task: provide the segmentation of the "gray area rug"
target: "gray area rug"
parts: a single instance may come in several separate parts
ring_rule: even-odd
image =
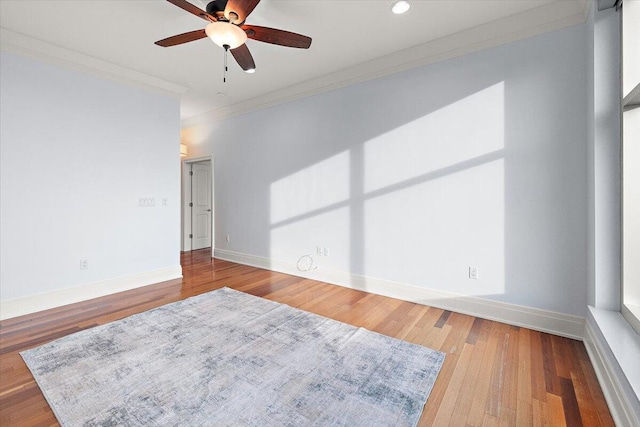
[[[368,426],[415,426],[445,358],[443,353],[227,288],[223,288],[71,335],[21,353],[62,426]]]

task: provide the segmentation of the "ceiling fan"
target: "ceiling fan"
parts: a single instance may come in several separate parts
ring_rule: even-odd
[[[208,3],[205,11],[184,0],[166,0],[182,9],[209,22],[205,28],[173,36],[154,42],[159,46],[166,47],[173,46],[209,37],[218,45],[231,53],[242,69],[247,72],[255,72],[255,64],[252,56],[245,42],[248,38],[254,40],[289,47],[306,49],[310,47],[312,39],[306,36],[282,30],[267,27],[248,25],[243,24],[247,17],[261,0],[215,0]]]

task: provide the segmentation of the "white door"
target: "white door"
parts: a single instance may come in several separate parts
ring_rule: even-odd
[[[192,183],[191,187],[192,191],[191,197],[192,225],[192,250],[194,250],[211,247],[212,236],[211,235],[212,214],[211,185],[211,161],[195,163],[191,164],[191,179]]]

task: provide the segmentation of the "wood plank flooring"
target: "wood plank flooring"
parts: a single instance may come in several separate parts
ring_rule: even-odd
[[[581,342],[539,332],[310,280],[223,261],[210,259],[209,249],[182,254],[183,278],[0,322],[0,426],[57,426],[56,419],[18,352],[75,332],[221,287],[226,286],[394,337],[446,352],[447,357],[420,420],[419,426],[614,426],[614,424],[584,346]]]

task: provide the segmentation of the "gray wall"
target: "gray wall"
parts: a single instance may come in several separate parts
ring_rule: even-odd
[[[329,248],[329,256],[317,258],[318,268],[349,273],[583,316],[587,300],[587,195],[587,28],[582,25],[386,77],[193,129],[190,155],[215,155],[215,178],[216,248],[294,263],[302,255],[316,252],[316,245]],[[468,266],[479,267],[479,280],[468,280]]]
[[[179,179],[179,104],[176,100],[3,52],[0,61],[0,70],[1,254],[0,269],[2,301],[172,267],[179,267]],[[138,197],[156,197],[156,208],[138,208]],[[88,260],[89,269],[80,271],[80,259]],[[161,206],[162,197],[168,198],[168,206]]]

